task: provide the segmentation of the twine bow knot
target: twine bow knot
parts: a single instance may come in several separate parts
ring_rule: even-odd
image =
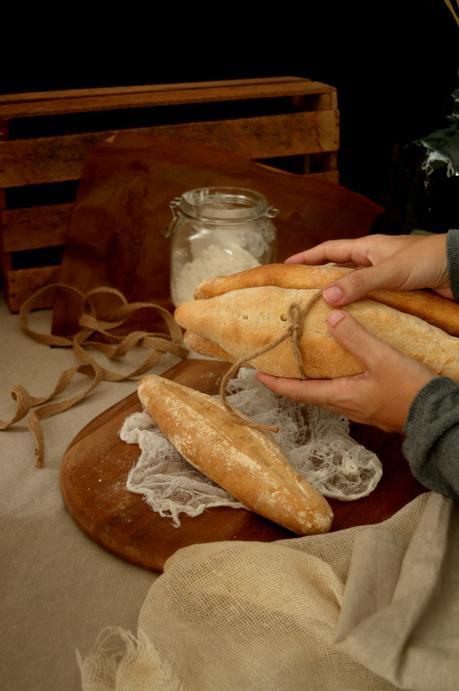
[[[290,339],[295,360],[303,378],[307,378],[304,368],[303,359],[300,347],[300,341],[303,329],[305,319],[311,308],[316,302],[321,295],[319,290],[316,295],[312,298],[306,306],[302,306],[297,303],[292,303],[289,307],[288,314],[289,326],[280,336],[271,343],[234,363],[228,370],[222,379],[220,386],[220,394],[222,401],[224,407],[231,415],[235,421],[261,431],[270,431],[275,433],[279,431],[279,427],[255,422],[241,412],[234,409],[228,402],[226,396],[226,388],[229,380],[235,376],[241,366],[246,365],[258,357],[272,350],[285,340]]]

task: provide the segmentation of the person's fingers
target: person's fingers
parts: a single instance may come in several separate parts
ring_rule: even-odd
[[[308,264],[313,262],[307,262],[307,253],[310,251],[308,250],[297,253],[297,254],[290,256],[286,259],[285,259],[284,263],[289,264]],[[304,258],[306,255],[306,259]]]
[[[330,409],[334,409],[333,402],[339,398],[339,392],[341,389],[341,383],[340,379],[328,380],[320,380],[310,379],[302,380],[277,377],[260,372],[256,375],[258,380],[275,393],[289,398],[298,401]]]
[[[368,332],[363,327],[355,318],[345,311],[335,310],[328,315],[327,322],[334,338],[341,347],[352,355],[368,370],[373,370],[381,361],[386,361],[391,347]]]
[[[361,238],[333,240],[324,242],[314,247],[291,256],[284,263],[291,263],[317,265],[329,262],[346,263],[351,262],[355,264],[367,266],[370,262],[367,256],[367,248],[370,241],[366,236]]]
[[[334,307],[346,305],[364,297],[373,290],[382,289],[396,288],[401,281],[398,268],[393,262],[385,261],[375,266],[370,266],[355,270],[328,286],[322,291],[322,295],[326,302]]]
[[[443,297],[453,300],[454,300],[454,295],[451,288],[434,288],[435,292]]]

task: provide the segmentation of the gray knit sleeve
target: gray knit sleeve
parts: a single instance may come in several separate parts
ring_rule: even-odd
[[[447,250],[448,272],[453,293],[455,300],[459,301],[459,229],[453,229],[448,231],[447,238]]]
[[[409,463],[412,473],[420,483],[459,502],[459,385],[447,377],[435,377],[426,385],[418,393],[411,405],[405,426],[406,437],[403,443],[402,450]],[[447,252],[448,270],[451,286],[455,300],[459,300],[459,229],[448,231],[447,240]]]
[[[405,427],[406,437],[402,446],[402,450],[409,463],[412,473],[420,483],[459,502],[459,385],[447,377],[435,377],[422,388],[411,405]]]

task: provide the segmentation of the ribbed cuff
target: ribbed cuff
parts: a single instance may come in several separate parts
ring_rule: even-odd
[[[452,229],[448,231],[447,238],[447,261],[448,273],[453,294],[456,301],[459,301],[459,229]]]
[[[442,396],[447,393],[452,389],[457,388],[457,384],[447,377],[442,376],[438,376],[431,379],[417,394],[411,404],[405,424],[405,434],[410,436],[410,440],[418,438],[424,422],[423,417],[425,413],[425,406],[431,404],[435,397]]]
[[[459,385],[448,377],[440,376],[432,379],[419,391],[411,405],[405,425],[406,437],[402,445],[402,451],[415,478],[424,486],[459,501],[459,464],[457,451],[459,447]]]

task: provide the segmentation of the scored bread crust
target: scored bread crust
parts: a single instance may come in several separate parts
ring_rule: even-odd
[[[278,447],[269,437],[260,431],[236,422],[219,401],[212,397],[156,375],[147,375],[141,381],[138,388],[139,398],[163,433],[180,453],[195,467],[250,509],[298,534],[312,534],[326,532],[330,529],[334,513],[328,503],[287,461]]]
[[[316,266],[289,264],[271,264],[260,266],[226,276],[216,276],[198,285],[195,291],[195,299],[205,299],[218,296],[233,290],[252,287],[273,286],[289,289],[322,289],[331,283],[354,271],[354,269],[327,265]],[[453,301],[423,290],[404,291],[376,290],[369,293],[367,298],[416,316],[442,329],[451,335],[459,336],[459,305]]]
[[[185,345],[194,352],[212,357],[215,357],[230,362],[234,360],[232,356],[221,348],[216,343],[209,339],[192,332],[186,331],[183,338]]]
[[[215,297],[184,303],[175,310],[175,318],[178,324],[188,331],[212,342],[228,355],[231,361],[242,359],[260,370],[279,377],[303,378],[289,338],[268,352],[251,359],[252,354],[267,346],[284,333],[289,328],[288,308],[295,303],[307,310],[299,343],[304,371],[308,378],[332,378],[360,373],[365,369],[359,360],[339,346],[328,329],[327,318],[331,309],[319,295],[319,290],[298,290],[267,286],[229,291]],[[459,382],[459,340],[438,328],[415,316],[364,298],[343,308],[351,314],[373,335],[428,366],[437,374],[448,376]]]

